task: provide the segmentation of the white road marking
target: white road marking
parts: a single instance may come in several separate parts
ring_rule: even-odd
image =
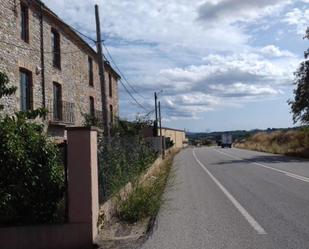
[[[195,153],[195,150],[193,150],[193,155],[198,164],[202,167],[202,168],[211,178],[222,191],[226,196],[232,203],[236,208],[248,222],[258,234],[263,235],[267,234],[263,228],[261,226],[248,212],[228,191],[215,177],[207,168],[205,165],[200,162]]]
[[[231,158],[239,160],[248,161],[249,163],[257,165],[268,169],[282,173],[287,176],[296,179],[309,183],[309,178],[303,176],[297,175],[287,171],[281,170],[274,168],[268,166],[263,164],[252,161],[248,160],[250,159],[245,159],[229,154],[216,149],[213,149],[219,153],[223,154]]]

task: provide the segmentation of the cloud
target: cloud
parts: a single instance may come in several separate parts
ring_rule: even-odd
[[[168,108],[168,116],[174,119],[178,118],[176,117],[175,112],[179,118],[186,117],[196,118],[200,112],[206,112],[211,111],[229,106],[235,106],[244,105],[249,102],[275,98],[282,95],[285,88],[290,87],[293,81],[293,72],[300,60],[293,57],[285,57],[277,59],[267,59],[260,50],[260,53],[246,53],[226,55],[220,55],[216,54],[205,57],[203,65],[195,66],[191,66],[184,68],[173,68],[162,70],[158,76],[157,86],[163,85],[173,86],[167,89],[165,99],[165,103]],[[277,56],[290,55],[287,51],[283,52],[278,49],[274,49]],[[265,52],[272,49],[259,49]]]
[[[286,12],[285,18],[284,16],[283,22],[295,27],[296,30],[298,34],[304,36],[306,30],[309,25],[309,9],[305,8],[301,9],[299,8],[295,8],[287,13]],[[309,4],[309,1],[306,1],[306,3],[308,2]]]
[[[199,19],[208,22],[217,22],[223,21],[232,22],[241,21],[246,22],[272,13],[273,14],[275,10],[279,9],[292,1],[286,0],[231,0],[220,0],[215,2],[213,1],[207,1],[199,7]]]
[[[260,50],[262,54],[266,56],[277,57],[297,57],[294,54],[286,50],[281,50],[277,47],[273,45],[269,45],[264,47]]]
[[[135,88],[146,98],[136,97],[146,108],[153,109],[153,92],[164,88],[164,94],[161,98],[165,113],[171,120],[199,118],[202,113],[216,110],[230,106],[237,106],[244,105],[250,101],[261,101],[281,95],[286,86],[290,86],[293,81],[293,72],[297,66],[299,59],[286,48],[278,47],[268,43],[259,37],[260,32],[266,32],[270,29],[267,21],[263,22],[264,27],[254,34],[248,32],[246,26],[265,16],[271,16],[281,14],[283,7],[294,2],[289,0],[151,0],[116,0],[110,1],[89,0],[81,1],[43,0],[46,4],[67,22],[95,39],[94,4],[99,3],[105,42],[118,65]],[[120,90],[121,114],[128,117],[141,110],[133,103],[123,90]],[[305,11],[295,9],[285,16],[284,23],[296,26],[299,19],[306,15]],[[259,38],[259,44],[254,47],[252,34]]]
[[[227,97],[242,97],[261,96],[268,96],[266,95],[273,96],[282,93],[282,91],[276,89],[268,85],[258,85],[239,83],[241,82],[237,83],[234,83],[228,86],[227,86],[223,84],[214,85],[210,85],[209,88],[219,95]]]
[[[150,1],[138,0],[134,1],[128,0],[101,1],[95,0],[80,1],[80,0],[65,1],[59,0],[44,0],[45,3],[67,22],[94,38],[95,38],[94,4],[99,2],[102,22],[102,29],[106,43],[111,43],[117,40],[121,40],[127,43],[139,43],[142,45],[148,43],[159,46],[162,50],[172,53],[176,51],[198,52],[206,52],[210,49],[227,50],[233,49],[240,50],[244,48],[249,38],[239,27],[229,27],[229,32],[226,32],[226,25],[221,25],[216,27],[212,27],[196,22],[198,14],[197,10],[200,5],[201,0],[172,0],[168,1],[162,0],[148,0]]]

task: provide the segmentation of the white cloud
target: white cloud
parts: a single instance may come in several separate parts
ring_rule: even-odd
[[[293,72],[300,60],[293,57],[285,57],[277,59],[268,59],[261,53],[241,53],[243,54],[219,55],[210,55],[204,58],[204,64],[199,66],[191,66],[184,68],[174,68],[163,70],[159,73],[157,87],[161,84],[165,86],[170,86],[167,91],[165,99],[169,101],[165,102],[169,107],[169,116],[173,117],[175,113],[181,117],[196,116],[195,110],[203,112],[214,110],[226,106],[235,106],[244,105],[249,102],[275,98],[283,94],[284,87],[290,87],[293,82]],[[279,53],[279,49],[274,50]],[[285,54],[281,51],[280,55]],[[182,109],[181,113],[178,109]]]
[[[304,9],[294,8],[293,10],[287,13],[286,14],[284,20],[283,18],[283,22],[284,22],[295,27],[298,34],[304,36],[306,30],[309,25],[309,9],[305,8]]]
[[[227,86],[223,84],[214,85],[210,85],[209,88],[214,91],[219,95],[225,96],[240,97],[262,96],[268,96],[266,95],[273,96],[282,93],[282,91],[276,89],[268,85],[256,85],[240,83],[241,82],[237,83],[234,83],[228,86]]]
[[[277,47],[273,45],[269,45],[264,47],[260,50],[262,54],[266,56],[279,57],[297,57],[292,53],[290,52],[285,50],[281,50]]]
[[[44,0],[55,12],[67,22],[95,39],[94,3],[100,4],[100,8],[104,38],[113,56],[127,77],[142,94],[147,96],[145,100],[136,96],[143,105],[151,109],[153,105],[152,95],[154,90],[164,89],[163,106],[170,119],[185,118],[198,118],[201,113],[229,106],[243,105],[249,101],[259,101],[281,95],[284,87],[291,84],[293,80],[293,73],[300,59],[285,49],[281,49],[274,45],[261,45],[255,48],[248,44],[252,38],[244,27],[266,16],[278,15],[286,5],[294,2],[289,0],[162,0],[118,0],[108,1],[90,0],[80,1]],[[301,19],[301,26],[309,22],[307,10],[295,9],[286,15],[284,22],[298,27]],[[122,112],[129,116],[134,111],[126,106],[132,106],[127,95],[121,94],[121,106]],[[270,28],[266,21],[260,29],[264,31]]]
[[[157,44],[167,51],[183,50],[205,52],[210,49],[227,50],[241,50],[246,44],[249,38],[239,27],[226,24],[219,24],[215,27],[211,27],[203,24],[196,21],[198,16],[197,10],[201,3],[201,0],[172,0],[168,1],[162,0],[152,0],[148,1],[140,0],[133,1],[129,0],[118,0],[110,1],[104,0],[100,2],[102,23],[102,29],[105,34],[112,39],[121,39],[130,42],[143,42]],[[93,37],[95,37],[94,8],[93,5],[100,1],[95,0],[80,1],[78,0],[67,1],[57,0],[44,0],[51,8],[68,22],[79,28]],[[229,32],[224,31],[228,28]]]

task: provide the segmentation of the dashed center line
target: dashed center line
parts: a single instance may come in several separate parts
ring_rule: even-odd
[[[274,168],[270,167],[266,165],[245,159],[229,154],[216,149],[213,149],[216,151],[231,158],[244,161],[248,161],[249,163],[254,164],[258,166],[260,166],[271,170],[279,172],[289,177],[303,181],[309,183],[309,178],[302,176],[294,174],[290,172]]]
[[[197,162],[201,167],[211,178],[226,196],[232,203],[235,207],[242,215],[248,222],[258,234],[263,235],[267,234],[263,228],[248,212],[229,192],[228,191],[215,177],[207,168],[204,164],[200,162],[195,153],[195,150],[193,150],[193,155],[195,159]]]

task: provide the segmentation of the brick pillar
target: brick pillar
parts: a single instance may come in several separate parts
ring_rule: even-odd
[[[89,224],[89,239],[92,243],[97,235],[97,223],[99,211],[98,186],[98,175],[97,152],[97,130],[91,128],[75,127],[73,128],[67,128],[67,143],[68,173],[68,191],[69,201],[68,205],[69,219],[69,223],[84,223]]]

